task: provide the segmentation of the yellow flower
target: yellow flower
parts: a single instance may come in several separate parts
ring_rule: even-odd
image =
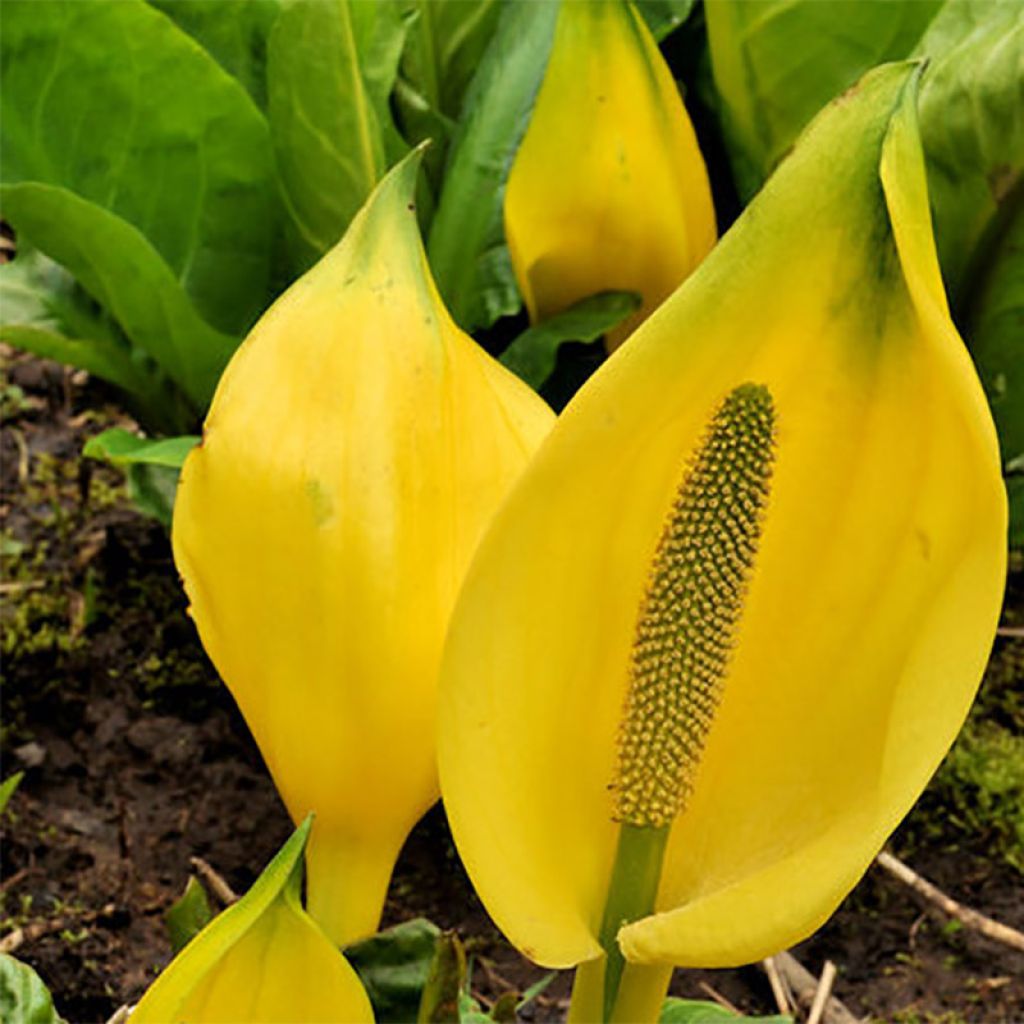
[[[654,1013],[671,965],[722,966],[749,962],[800,941],[829,917],[918,795],[960,727],[982,674],[998,618],[1005,571],[1006,505],[992,420],[970,361],[949,317],[934,250],[915,108],[917,74],[907,65],[887,65],[870,75],[817,119],[771,181],[703,265],[594,376],[571,403],[498,514],[480,547],[454,614],[442,671],[439,750],[443,796],[458,848],[486,907],[515,946],[545,966],[584,963],[576,1016],[600,1015],[601,954],[626,959],[618,1017],[637,1020]],[[647,907],[629,885],[649,882]]]
[[[717,232],[706,170],[692,128],[672,75],[638,12],[623,0],[568,0],[561,5],[550,59],[529,126],[509,174],[505,203],[505,227],[514,270],[532,320],[544,320],[588,296],[606,290],[635,291],[643,297],[640,310],[609,335],[609,345],[617,345],[685,279],[713,246]]]
[[[299,898],[302,872],[301,856],[310,830],[307,819],[276,856],[247,894],[206,926],[155,981],[131,1015],[131,1024],[170,1024],[181,1021],[191,1024],[284,1024],[288,1022],[351,1024],[374,1021],[370,1002],[354,970],[302,908]]]
[[[227,369],[215,395],[202,441],[184,465],[174,517],[174,552],[202,641],[245,715],[293,819],[317,813],[307,857],[309,910],[339,946],[375,931],[393,863],[407,832],[438,795],[434,732],[437,674],[446,626],[465,569],[489,518],[555,418],[543,402],[457,328],[440,301],[426,263],[411,202],[419,159],[415,154],[384,179],[337,247],[288,291],[258,323]]]

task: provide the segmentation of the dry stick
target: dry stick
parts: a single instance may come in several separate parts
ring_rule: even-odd
[[[780,974],[786,978],[796,994],[797,1001],[806,1005],[812,1003],[819,985],[818,981],[789,951],[778,954],[774,959]],[[826,1000],[822,1016],[822,1024],[860,1024],[858,1020],[847,1007],[834,996]]]
[[[1019,951],[1024,952],[1024,933],[994,920],[958,902],[945,894],[933,884],[914,872],[910,867],[884,850],[876,858],[878,864],[917,893],[968,928]]]
[[[774,957],[768,957],[761,962],[768,977],[779,1012],[784,1015],[792,1013],[784,984],[776,965]]]
[[[830,960],[826,959],[806,1024],[818,1024],[822,1019],[831,991],[836,974],[836,965]]]
[[[716,1003],[739,1017],[743,1016],[742,1012],[729,1000],[712,986],[703,980],[698,983],[700,989]]]
[[[210,887],[217,898],[225,906],[229,906],[238,900],[238,896],[232,889],[225,880],[210,864],[200,857],[194,856],[190,858],[191,865]]]
[[[997,636],[1013,638],[1024,638],[1024,627],[1005,626],[1007,627],[997,627]]]

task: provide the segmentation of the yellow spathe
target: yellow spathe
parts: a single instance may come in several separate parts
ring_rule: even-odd
[[[641,308],[608,336],[611,347],[620,343],[685,279],[713,246],[717,234],[708,177],[692,127],[672,75],[638,12],[623,0],[567,0],[561,5],[550,59],[527,132],[515,158],[507,184],[504,225],[517,280],[533,322],[545,320],[582,299],[605,290],[634,291],[642,296]]]
[[[442,672],[439,749],[442,790],[457,845],[479,894],[498,925],[527,956],[548,966],[566,967],[602,955],[597,939],[618,832],[612,819],[617,739],[637,618],[659,536],[687,464],[724,396],[747,382],[768,388],[776,410],[774,467],[761,536],[723,687],[686,808],[672,826],[654,913],[619,930],[619,946],[632,963],[722,966],[752,961],[802,940],[828,917],[917,797],[957,733],[980,680],[996,627],[1005,577],[1006,506],[994,429],[976,374],[949,317],[934,251],[915,108],[917,72],[908,64],[880,67],[818,117],[781,168],[701,267],[592,378],[571,403],[498,514],[471,568],[452,621]]]
[[[202,641],[247,719],[293,819],[316,812],[308,858],[310,912],[340,946],[375,931],[393,863],[408,830],[438,796],[434,732],[437,673],[447,621],[466,567],[487,522],[555,418],[543,401],[456,327],[438,297],[421,246],[412,199],[419,156],[414,154],[383,180],[341,242],[285,294],[259,322],[227,368],[214,399],[201,443],[184,465],[174,517],[173,548]]]
[[[208,924],[160,975],[131,1014],[131,1024],[281,1024],[370,1024],[374,1019],[369,1000],[355,971],[301,907],[298,894],[302,871],[302,854],[310,828],[308,820],[297,830],[246,895]]]

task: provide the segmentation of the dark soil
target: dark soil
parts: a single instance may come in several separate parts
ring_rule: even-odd
[[[193,855],[207,859],[238,892],[246,889],[292,829],[240,716],[206,660],[187,618],[163,527],[133,511],[117,471],[79,456],[85,438],[127,420],[83,374],[7,351],[0,398],[3,408],[0,554],[4,555],[4,777],[21,769],[26,775],[3,818],[1,934],[23,929],[15,954],[35,967],[53,991],[59,1011],[71,1022],[104,1022],[121,1004],[134,1002],[171,954],[162,914],[184,889]],[[816,975],[827,957],[840,968],[834,991],[855,1014],[891,1022],[1024,1021],[1024,957],[925,911],[916,896],[875,868],[826,927],[794,952]],[[508,987],[521,990],[545,973],[522,959],[494,930],[462,873],[440,809],[434,809],[414,831],[401,858],[386,910],[386,924],[422,915],[459,932],[475,957],[474,988],[488,1002]],[[1024,888],[1019,870],[990,852],[990,835],[944,831],[943,810],[926,802],[895,838],[893,848],[952,896],[1017,928],[1024,928]],[[761,969],[676,972],[675,993],[708,999],[708,986],[747,1013],[775,1013],[771,990]],[[524,1019],[555,1021],[565,1015],[568,975],[523,1012]],[[1019,573],[1008,618],[1021,622]]]

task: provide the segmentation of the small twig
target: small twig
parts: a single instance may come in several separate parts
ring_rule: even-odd
[[[826,960],[822,972],[807,1020],[807,1024],[818,1024],[822,1019],[832,988],[836,974],[836,965],[830,960]]]
[[[784,1015],[791,1014],[791,1008],[780,973],[776,965],[774,957],[768,957],[761,962],[767,975],[779,1012]]]
[[[740,1017],[743,1016],[742,1011],[723,995],[708,983],[701,980],[698,984],[699,988],[715,1002],[719,1005]]]
[[[1006,627],[998,627],[996,632],[997,636],[1013,638],[1024,638],[1024,627],[1004,626]]]
[[[194,856],[190,858],[191,865],[209,886],[219,901],[225,906],[231,905],[238,900],[238,896],[224,879],[210,864],[200,857]]]
[[[34,873],[35,869],[29,865],[20,869],[0,882],[0,893],[6,892],[10,888],[18,884],[29,875]]]
[[[893,855],[883,850],[876,858],[878,864],[888,872],[945,913],[970,929],[1019,951],[1024,952],[1024,933],[990,918],[954,900]]]
[[[806,1006],[811,1005],[819,985],[818,979],[809,971],[789,952],[778,953],[774,959],[780,973],[786,978],[796,994],[797,1002]],[[822,1016],[822,1024],[859,1024],[859,1019],[833,994],[826,1000]]]

